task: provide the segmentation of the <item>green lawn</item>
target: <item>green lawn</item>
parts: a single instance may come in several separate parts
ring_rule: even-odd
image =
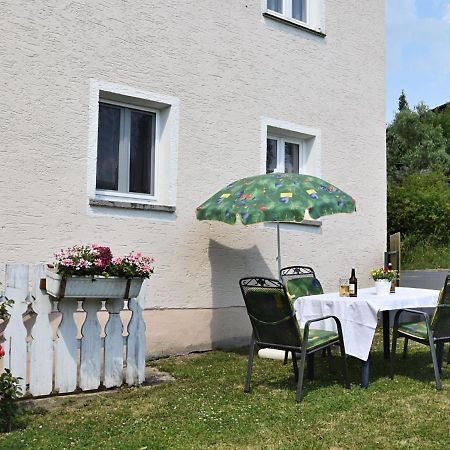
[[[93,448],[121,449],[210,448],[280,449],[319,448],[449,449],[450,445],[450,366],[443,369],[443,391],[437,392],[434,388],[432,368],[426,348],[413,343],[407,360],[399,360],[397,377],[392,382],[387,376],[388,369],[381,352],[381,338],[377,334],[373,356],[372,383],[366,391],[358,386],[360,363],[349,357],[352,389],[347,391],[342,387],[340,367],[336,358],[336,376],[327,374],[326,358],[316,357],[316,381],[307,384],[303,403],[297,405],[294,400],[295,387],[291,365],[283,366],[281,362],[256,359],[251,394],[242,393],[247,356],[241,351],[219,351],[184,357],[174,357],[149,363],[170,373],[176,378],[176,382],[151,388],[125,388],[108,397],[83,403],[71,402],[54,410],[29,413],[21,418],[25,428],[0,436],[0,449],[30,448],[34,449]]]

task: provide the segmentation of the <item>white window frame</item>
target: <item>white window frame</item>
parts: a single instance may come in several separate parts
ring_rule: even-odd
[[[157,170],[157,166],[156,162],[159,155],[159,111],[155,109],[107,99],[100,98],[99,103],[121,107],[121,123],[119,150],[118,173],[118,190],[109,190],[96,188],[96,197],[112,197],[121,198],[126,197],[129,199],[155,201],[158,196],[156,191],[158,184],[158,176],[160,176]],[[152,142],[153,148],[152,160],[153,164],[152,171],[152,188],[153,194],[129,192],[129,187],[130,177],[129,173],[130,167],[130,154],[129,149],[130,135],[130,111],[132,110],[153,113],[155,116]],[[122,115],[126,115],[123,119]]]
[[[321,177],[321,130],[295,123],[268,117],[261,117],[260,128],[261,132],[260,137],[260,148],[261,154],[260,173],[266,174],[267,146],[267,139],[278,137],[282,137],[285,142],[294,142],[297,140],[303,142],[303,167],[301,171],[302,174]],[[307,214],[304,221],[300,224],[281,224],[280,226],[286,230],[296,231],[300,230],[315,233],[320,233],[321,220],[312,220]],[[262,227],[273,227],[274,225],[266,222]],[[277,159],[278,157],[278,145],[277,143]]]
[[[180,100],[176,97],[146,91],[133,87],[100,80],[91,79],[89,94],[89,129],[87,171],[87,211],[89,215],[112,215],[124,217],[134,217],[138,216],[168,219],[167,212],[174,212],[176,208],[178,159],[178,148],[180,117]],[[99,102],[115,104],[133,109],[156,113],[155,124],[154,174],[153,195],[96,189],[98,129]],[[116,207],[122,210],[114,211]]]
[[[267,139],[271,137],[282,137],[286,142],[302,141],[303,145],[302,166],[302,172],[303,174],[321,177],[321,130],[304,125],[268,117],[261,117],[260,127],[260,173],[266,174],[267,150]],[[279,153],[277,150],[277,159]]]
[[[282,0],[282,13],[269,9],[268,8],[268,0],[261,0],[262,4],[262,12],[265,17],[276,19],[286,24],[295,25],[307,31],[310,31],[325,38],[324,23],[325,0],[305,0],[305,21],[300,20],[292,17],[292,0]]]
[[[268,1],[266,0],[266,9],[268,12],[284,16],[285,17],[290,20],[296,21],[302,24],[306,25],[310,23],[309,11],[310,11],[310,0],[303,0],[305,9],[306,10],[305,15],[305,21],[298,20],[292,17],[292,13],[293,7],[292,9],[293,0],[281,0],[282,4],[281,13],[267,8]]]
[[[274,172],[281,173],[285,173],[285,144],[288,143],[297,144],[299,147],[299,173],[303,173],[304,166],[305,160],[305,143],[304,139],[295,138],[279,135],[267,133],[266,143],[270,139],[276,140],[277,144],[277,165]],[[267,154],[267,145],[266,147],[266,156]],[[267,165],[266,170],[267,172]]]

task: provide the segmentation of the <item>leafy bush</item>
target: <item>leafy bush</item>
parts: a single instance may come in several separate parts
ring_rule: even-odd
[[[450,244],[446,244],[435,242],[432,238],[417,241],[416,237],[402,236],[402,269],[404,270],[437,269],[450,268]]]
[[[412,243],[425,239],[440,243],[450,243],[450,188],[446,176],[441,173],[428,171],[420,173],[413,173],[402,178],[401,182],[391,182],[388,189],[388,230],[390,234],[400,231],[403,235],[407,235]]]
[[[18,413],[18,406],[16,401],[21,395],[21,388],[19,384],[19,378],[14,377],[9,369],[5,369],[3,373],[0,376],[0,432],[7,432],[11,431],[12,424],[14,421]]]

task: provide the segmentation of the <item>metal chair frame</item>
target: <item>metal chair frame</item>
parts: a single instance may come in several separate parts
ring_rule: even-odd
[[[393,331],[392,348],[390,359],[390,378],[394,379],[395,360],[395,356],[397,344],[397,339],[400,337],[427,345],[429,346],[433,365],[436,387],[437,390],[442,390],[442,384],[440,374],[442,365],[443,351],[445,342],[450,342],[450,336],[445,336],[436,338],[433,334],[428,313],[411,309],[400,309],[395,314]],[[404,312],[406,312],[420,315],[424,319],[427,330],[427,339],[422,339],[407,335],[398,330],[400,315]]]
[[[306,266],[288,266],[290,267],[285,267],[280,270],[280,277],[285,287],[289,279],[301,278],[311,276],[316,279],[315,273],[312,267]]]
[[[307,357],[332,345],[339,342],[341,356],[343,363],[343,373],[346,388],[350,388],[346,356],[341,324],[339,320],[336,316],[328,316],[306,321],[302,337],[299,333],[298,340],[298,345],[285,345],[281,343],[265,342],[259,338],[258,329],[258,320],[248,312],[253,330],[250,346],[244,392],[249,394],[254,355],[256,345],[260,348],[271,348],[291,352],[295,377],[297,382],[296,397],[296,403],[301,402],[303,397],[303,387],[304,371]],[[246,291],[249,289],[273,290],[281,293],[291,310],[291,314],[282,320],[284,322],[293,321],[297,321],[291,305],[284,285],[280,281],[268,278],[260,277],[249,277],[240,279],[239,283],[244,300],[247,306],[246,297]],[[307,349],[311,323],[325,320],[330,318],[334,320],[337,326],[338,334],[337,338],[325,344],[315,347],[310,350]],[[275,322],[264,322],[265,326],[275,326],[280,325],[280,321]],[[298,367],[297,360],[297,353],[300,353],[300,367]],[[295,326],[298,327],[297,322]]]
[[[308,266],[291,266],[285,267],[280,270],[280,279],[284,285],[287,291],[288,290],[287,285],[289,280],[301,278],[307,278],[309,277],[317,279],[315,272],[313,268]],[[328,356],[329,364],[331,368],[331,359],[332,357],[331,352],[331,348],[327,348],[323,353],[323,356]],[[285,355],[283,363],[285,365],[287,364],[289,352],[285,352]],[[313,373],[313,359],[311,359],[310,362],[311,367],[310,376],[312,378],[311,374]]]

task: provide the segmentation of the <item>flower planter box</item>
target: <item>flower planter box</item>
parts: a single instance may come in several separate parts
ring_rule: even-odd
[[[390,280],[385,279],[375,280],[376,295],[385,296],[390,294],[391,282]]]
[[[133,278],[129,279],[116,277],[93,276],[75,276],[64,278],[57,274],[51,270],[47,270],[46,275],[46,289],[49,294],[55,297],[60,298],[121,298],[125,299],[138,297],[144,278]]]

